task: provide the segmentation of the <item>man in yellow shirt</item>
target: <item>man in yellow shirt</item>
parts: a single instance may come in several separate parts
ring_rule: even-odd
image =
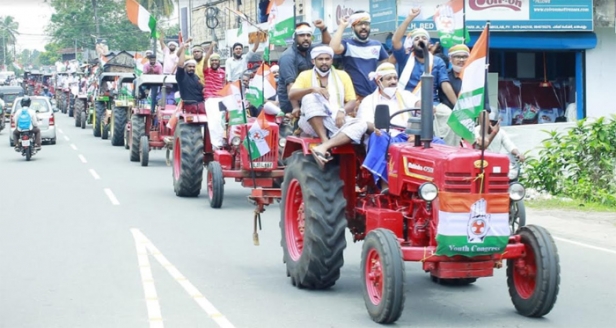
[[[314,65],[313,69],[301,72],[296,79],[289,92],[289,100],[301,101],[301,114],[298,125],[305,134],[321,139],[322,144],[311,149],[318,166],[322,169],[326,163],[333,158],[327,151],[331,148],[352,142],[360,143],[362,136],[366,133],[367,123],[348,116],[354,112],[356,95],[350,76],[345,72],[332,67],[334,53],[331,47],[324,45],[312,48],[311,57]]]
[[[206,64],[206,60],[204,58],[204,53],[203,49],[200,45],[196,45],[192,47],[192,59],[194,59],[197,63],[196,67],[195,68],[195,73],[199,78],[200,81],[202,85],[205,85],[205,81],[203,71],[204,64]]]

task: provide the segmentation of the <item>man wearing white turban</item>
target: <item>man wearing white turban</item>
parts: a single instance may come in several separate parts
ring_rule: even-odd
[[[368,74],[375,71],[379,63],[388,59],[388,55],[381,42],[369,39],[370,31],[371,17],[369,13],[362,11],[357,11],[348,18],[341,18],[339,27],[333,36],[330,45],[334,50],[334,54],[342,54],[342,67],[351,77],[358,97],[356,106],[361,103],[362,99],[370,94],[375,90],[376,86],[373,80],[368,79]],[[347,26],[350,26],[353,32],[353,37],[348,39],[342,39],[343,34]]]
[[[174,74],[176,69],[179,58],[177,54],[176,55],[176,51],[178,44],[172,41],[165,45],[164,41],[164,37],[161,33],[160,39],[159,37],[159,42],[163,51],[163,74]]]
[[[333,157],[327,152],[330,148],[352,142],[359,143],[367,128],[366,123],[348,116],[354,111],[356,96],[350,76],[346,72],[332,68],[334,50],[328,46],[321,45],[312,49],[311,56],[314,65],[313,69],[301,72],[289,92],[289,100],[301,101],[301,116],[297,124],[305,134],[320,138],[322,143],[311,149],[314,159],[321,169]]]
[[[403,46],[402,39],[411,21],[419,15],[420,10],[416,8],[412,8],[407,17],[399,26],[392,37],[393,55],[401,70],[398,87],[403,90],[408,90],[419,96],[421,89],[421,85],[420,78],[426,69],[425,64],[425,56],[428,56],[430,66],[428,69],[434,77],[434,103],[439,104],[439,99],[437,90],[442,89],[451,102],[455,104],[457,98],[450,83],[445,64],[442,59],[430,53],[424,54],[421,44],[429,48],[430,42],[430,37],[428,32],[422,28],[415,29],[411,34],[411,38],[413,43],[412,52],[408,54]]]

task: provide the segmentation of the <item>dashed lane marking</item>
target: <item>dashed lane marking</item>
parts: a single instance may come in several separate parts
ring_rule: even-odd
[[[101,179],[99,175],[98,175],[94,169],[89,169],[90,174],[92,175],[95,180],[99,180]]]
[[[64,132],[60,129],[58,129],[58,131],[60,134],[64,134]]]
[[[616,251],[614,250],[609,249],[596,246],[579,242],[567,239],[561,237],[553,236],[553,239],[556,240],[568,243],[587,248],[601,251],[613,254],[616,254]]]
[[[130,229],[137,243],[141,243],[149,252],[183,288],[193,299],[208,315],[211,319],[217,323],[220,328],[235,328],[235,326],[221,313],[214,306],[186,277],[182,275],[176,267],[170,263],[158,249],[152,244],[150,240],[137,229]]]
[[[64,138],[66,141],[70,141],[69,137],[65,135]]]
[[[85,157],[81,154],[78,155],[78,156],[82,163],[85,163],[83,164],[87,163],[87,161]]]
[[[70,145],[70,146],[73,150],[77,150],[77,147],[73,144]]]
[[[105,188],[104,191],[107,196],[113,205],[120,205],[120,203],[114,194],[111,189],[107,188]]]

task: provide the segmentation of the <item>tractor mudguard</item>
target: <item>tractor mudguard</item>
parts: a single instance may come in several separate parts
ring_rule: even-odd
[[[285,159],[292,155],[294,151],[301,150],[306,155],[310,155],[310,149],[320,144],[322,139],[318,138],[308,138],[293,136],[289,136],[286,138],[286,142],[282,156],[283,159]],[[344,145],[330,149],[330,154],[355,154],[355,150],[353,144]]]
[[[180,116],[181,121],[187,123],[207,123],[207,115],[203,114],[188,114],[182,113]]]
[[[233,160],[232,156],[227,150],[221,149],[219,150],[214,150],[214,161],[219,162],[223,170],[228,170],[232,169]]]

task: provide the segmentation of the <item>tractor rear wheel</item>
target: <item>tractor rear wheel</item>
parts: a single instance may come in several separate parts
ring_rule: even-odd
[[[104,114],[105,108],[105,104],[104,102],[96,101],[95,104],[94,120],[93,125],[93,135],[96,137],[101,137],[102,127],[102,119]]]
[[[131,119],[131,129],[130,152],[130,161],[135,162],[140,161],[140,141],[142,136],[145,136],[145,120],[143,116],[134,115]]]
[[[509,293],[515,308],[521,314],[528,317],[542,317],[551,311],[557,299],[560,281],[560,272],[559,257],[555,242],[547,230],[539,226],[530,225],[519,227],[518,233],[521,237],[521,241],[526,247],[526,253],[524,257],[507,260],[507,282]]]
[[[173,153],[173,169],[172,174],[175,194],[180,197],[197,197],[200,193],[202,185],[203,171],[204,143],[202,133],[202,126],[200,125],[181,122],[177,126],[175,131]]]
[[[222,168],[219,162],[211,161],[207,167],[207,175],[206,180],[208,191],[208,198],[211,208],[221,208],[223,202],[224,196],[224,178]]]
[[[73,118],[74,114],[75,98],[73,94],[71,92],[69,95],[69,101],[68,116]]]
[[[125,127],[127,123],[127,107],[114,107],[112,115],[113,115],[112,121],[113,120],[111,140],[111,144],[114,146],[124,146],[124,133]]]
[[[81,127],[81,120],[82,116],[81,114],[84,110],[83,106],[83,102],[79,99],[76,99],[74,109],[75,126],[77,127]]]
[[[82,113],[81,111],[81,128],[84,129],[86,128],[87,122],[87,116],[84,110]]]
[[[143,135],[140,139],[140,160],[141,166],[148,166],[149,160],[149,141],[147,136]]]
[[[363,294],[366,307],[369,314],[374,322],[386,324],[392,323],[398,320],[404,308],[405,296],[405,267],[400,246],[395,235],[389,230],[381,228],[369,232],[365,239],[362,249],[361,274],[361,278],[363,282]]]
[[[325,289],[333,286],[340,276],[340,270],[344,263],[343,252],[346,247],[345,230],[347,224],[345,216],[346,201],[343,194],[343,182],[339,176],[340,168],[336,165],[327,166],[325,172],[321,171],[313,158],[298,151],[293,154],[286,167],[282,191],[280,228],[282,236],[281,243],[283,250],[283,259],[285,263],[293,285],[299,288],[318,289]]]

